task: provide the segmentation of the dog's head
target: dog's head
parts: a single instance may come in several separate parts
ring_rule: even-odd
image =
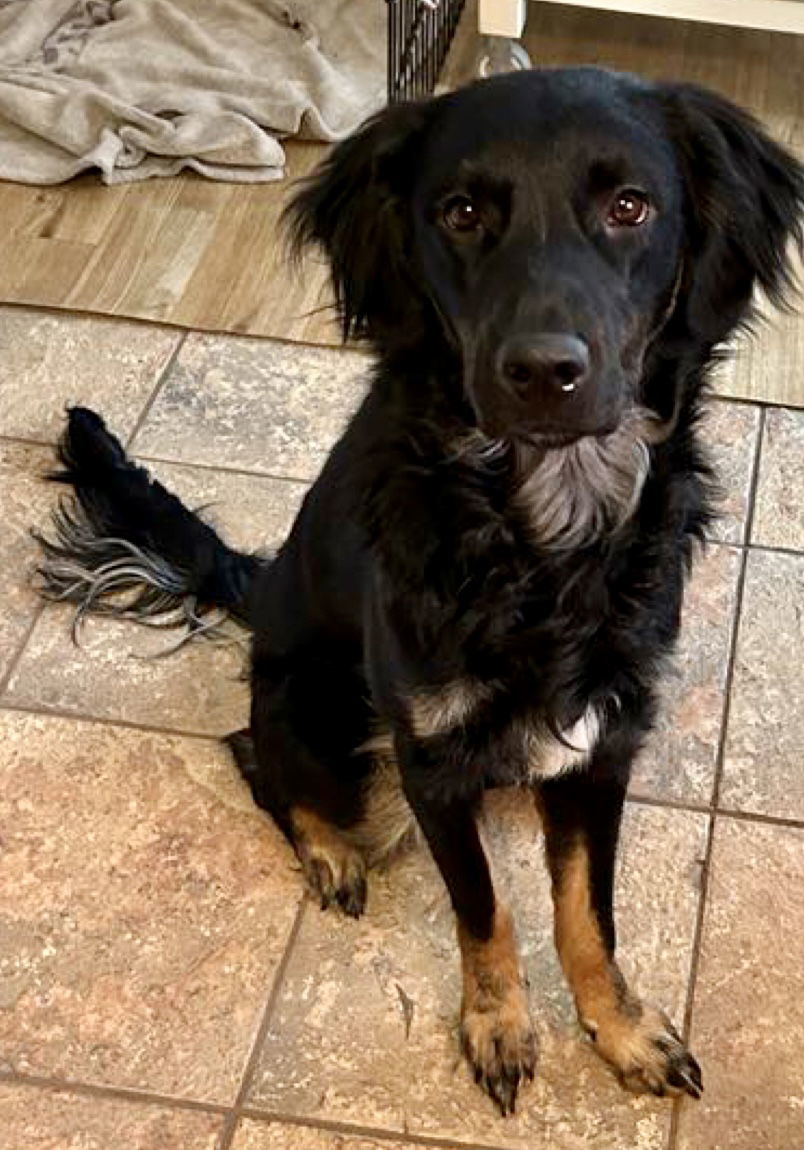
[[[318,241],[329,255],[345,335],[367,337],[387,353],[437,334],[459,362],[463,389],[478,426],[492,437],[562,442],[610,433],[639,402],[645,356],[659,345],[697,347],[704,356],[747,317],[756,284],[778,299],[789,284],[788,240],[801,240],[804,171],[751,117],[712,93],[686,85],[658,85],[596,69],[527,72],[486,81],[430,102],[388,108],[338,148],[296,197],[290,209],[297,244]]]

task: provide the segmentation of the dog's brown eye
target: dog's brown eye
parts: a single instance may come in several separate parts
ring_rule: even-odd
[[[645,223],[650,213],[650,204],[646,195],[637,189],[627,188],[617,192],[609,207],[608,222],[609,226],[618,228],[627,227],[636,227]]]
[[[482,225],[479,210],[473,201],[467,196],[454,196],[446,202],[443,208],[442,216],[445,226],[452,231],[467,234],[479,231]]]

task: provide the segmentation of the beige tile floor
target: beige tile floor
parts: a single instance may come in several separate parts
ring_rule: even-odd
[[[241,722],[247,703],[238,649],[200,644],[160,660],[165,636],[110,622],[91,622],[75,648],[64,609],[40,606],[27,583],[35,554],[27,528],[44,522],[57,493],[42,481],[65,403],[96,405],[137,455],[192,504],[204,505],[229,538],[243,547],[271,546],[281,539],[310,480],[362,391],[367,361],[359,354],[6,308],[0,316],[0,701],[0,1142],[11,1150],[411,1150],[415,1146],[534,1150],[795,1150],[804,1143],[804,582],[804,413],[714,400],[707,430],[725,487],[724,515],[692,584],[676,671],[666,682],[664,715],[638,767],[626,820],[618,896],[623,964],[639,985],[687,1027],[704,1065],[707,1093],[699,1105],[624,1096],[577,1032],[551,945],[548,894],[535,815],[503,795],[486,813],[497,868],[516,905],[541,1043],[540,1072],[514,1119],[502,1120],[474,1086],[456,1054],[457,962],[447,901],[428,857],[414,853],[374,880],[366,919],[357,924],[322,914],[304,898],[297,869],[274,829],[256,812],[217,738]]]

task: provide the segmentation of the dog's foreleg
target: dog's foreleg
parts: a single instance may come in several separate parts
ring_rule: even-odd
[[[464,798],[441,803],[424,794],[414,771],[402,769],[405,792],[449,892],[456,916],[462,966],[463,992],[461,1018],[462,1046],[477,1080],[497,1104],[503,1115],[514,1112],[519,1086],[524,1079],[532,1080],[536,1061],[536,1045],[511,914],[496,898],[488,864],[479,836],[472,803]]]
[[[684,1092],[698,1098],[702,1090],[701,1069],[664,1013],[642,1003],[627,985],[615,959],[615,934],[613,900],[615,858],[626,785],[618,779],[597,780],[579,772],[543,783],[539,796],[544,818],[547,854],[553,885],[556,944],[562,967],[575,999],[579,1019],[601,1055],[614,1067],[623,1085],[634,1091],[650,1091],[658,1095]]]

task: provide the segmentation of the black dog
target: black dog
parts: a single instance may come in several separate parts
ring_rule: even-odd
[[[295,848],[320,902],[359,916],[365,904],[367,861],[398,843],[415,817],[443,876],[456,913],[463,970],[462,1037],[473,1071],[504,1112],[513,1109],[520,1081],[534,1074],[535,1046],[511,916],[494,892],[475,822],[475,807],[486,787],[513,783],[532,788],[543,812],[558,951],[584,1027],[628,1087],[700,1094],[700,1070],[671,1023],[628,988],[615,962],[612,886],[619,825],[631,764],[652,722],[657,677],[675,638],[690,557],[711,516],[711,478],[696,432],[707,372],[719,344],[747,319],[755,285],[777,301],[789,285],[788,240],[801,240],[804,170],[747,115],[707,91],[587,69],[503,76],[426,103],[388,108],[337,149],[294,199],[289,216],[297,246],[318,242],[328,254],[345,335],[369,339],[377,358],[371,390],[311,491],[284,547],[270,563],[238,554],[126,457],[95,414],[73,409],[61,449],[64,481],[73,485],[79,504],[63,511],[43,569],[51,594],[80,597],[102,606],[135,566],[143,590],[133,612],[158,611],[168,596],[231,609],[254,629],[252,727],[231,742],[257,803],[271,814]]]

